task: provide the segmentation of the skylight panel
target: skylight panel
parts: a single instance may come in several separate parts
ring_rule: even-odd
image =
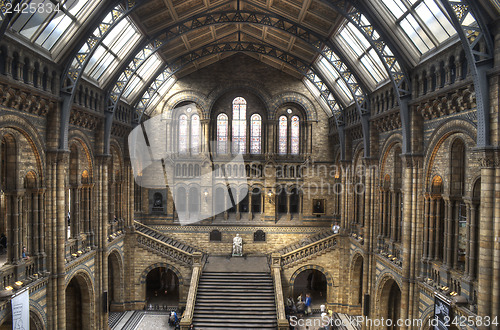
[[[314,84],[306,78],[303,78],[303,83],[304,83],[306,87],[323,109],[328,115],[330,118],[332,113],[328,105],[325,100],[321,97],[320,92]]]
[[[386,8],[394,18],[394,24],[399,27],[412,43],[418,51],[422,54],[438,46],[443,42],[447,40],[456,33],[455,29],[435,0],[381,0]]]
[[[163,84],[158,90],[157,92],[151,100],[146,110],[150,109],[154,109],[158,104],[166,95],[176,82],[176,80],[175,76],[172,76],[165,82]]]
[[[103,84],[109,79],[110,74],[138,43],[142,36],[131,20],[127,17],[118,23],[108,34],[94,53],[90,61],[85,70],[85,74],[91,78]],[[106,17],[105,21],[110,18]]]
[[[336,94],[340,96],[343,100],[346,105],[354,100],[348,86],[346,84],[332,65],[323,57],[318,63],[318,68],[322,73],[336,92]]]
[[[138,71],[134,73],[125,90],[124,89],[123,97],[129,102],[134,99],[137,95],[143,88],[145,83],[150,80],[152,76],[159,68],[163,63],[159,56],[156,53],[147,59],[140,67]]]
[[[22,4],[25,8],[12,24],[12,30],[16,31],[36,44],[50,51],[53,51],[55,45],[62,40],[67,40],[73,36],[77,30],[75,27],[81,26],[84,21],[100,1],[95,0],[91,1],[81,0],[55,1],[57,0],[35,0],[31,1],[26,1]]]
[[[370,85],[374,85],[388,78],[388,75],[383,63],[375,50],[370,43],[365,37],[351,22],[344,25],[344,26],[336,38],[339,41],[349,57],[357,56],[357,61],[366,71],[366,72],[371,79]]]

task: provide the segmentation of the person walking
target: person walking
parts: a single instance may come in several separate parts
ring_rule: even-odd
[[[305,308],[306,306],[305,314],[308,315],[312,313],[311,308],[311,301],[312,303],[311,297],[309,293],[306,294],[305,303]]]

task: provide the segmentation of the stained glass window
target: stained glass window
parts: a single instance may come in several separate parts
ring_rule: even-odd
[[[198,114],[195,114],[191,116],[191,153],[194,154],[198,154],[200,151],[200,119]]]
[[[228,127],[228,117],[226,114],[222,113],[218,115],[217,120],[217,153],[221,154],[225,154],[227,153],[227,149]]]
[[[287,153],[287,117],[282,115],[279,119],[279,138],[278,142],[279,144],[278,149],[278,153],[282,155]]]
[[[262,122],[261,117],[259,114],[255,114],[251,116],[251,144],[250,148],[251,154],[260,154],[261,152],[261,134]]]
[[[300,132],[299,117],[297,116],[292,116],[291,121],[291,154],[295,155],[299,154],[299,142]]]
[[[238,97],[233,100],[233,114],[232,125],[233,135],[232,137],[233,153],[242,153],[242,154],[246,152],[246,101],[243,97]]]
[[[188,127],[187,116],[183,114],[179,118],[179,153],[184,154],[188,153],[187,152],[188,142]]]

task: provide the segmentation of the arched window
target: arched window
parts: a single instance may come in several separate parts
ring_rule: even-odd
[[[250,150],[251,154],[260,154],[261,152],[261,136],[262,120],[260,115],[258,114],[253,114],[251,118],[251,137],[250,142],[251,140]]]
[[[226,114],[222,113],[217,116],[217,153],[222,154],[226,154],[227,152],[228,127],[228,117]]]
[[[291,121],[291,139],[290,143],[291,147],[291,154],[294,155],[298,155],[299,153],[299,139],[300,135],[299,118],[298,116],[292,116]]]
[[[191,153],[194,154],[198,154],[200,151],[200,118],[198,114],[195,114],[191,116]]]
[[[232,149],[235,154],[239,153],[246,154],[246,101],[243,97],[238,97],[233,100],[233,107],[232,130],[232,139],[233,147]]]
[[[279,137],[278,144],[279,142],[278,149],[278,153],[281,155],[287,154],[287,117],[285,116],[280,116],[279,119],[279,131],[278,133]]]
[[[179,153],[184,154],[188,153],[187,152],[188,146],[188,127],[187,116],[183,114],[179,117]]]

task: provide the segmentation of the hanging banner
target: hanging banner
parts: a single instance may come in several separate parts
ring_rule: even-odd
[[[25,290],[25,291],[17,295],[11,300],[12,310],[12,318],[13,330],[30,330],[29,321],[29,290]]]

